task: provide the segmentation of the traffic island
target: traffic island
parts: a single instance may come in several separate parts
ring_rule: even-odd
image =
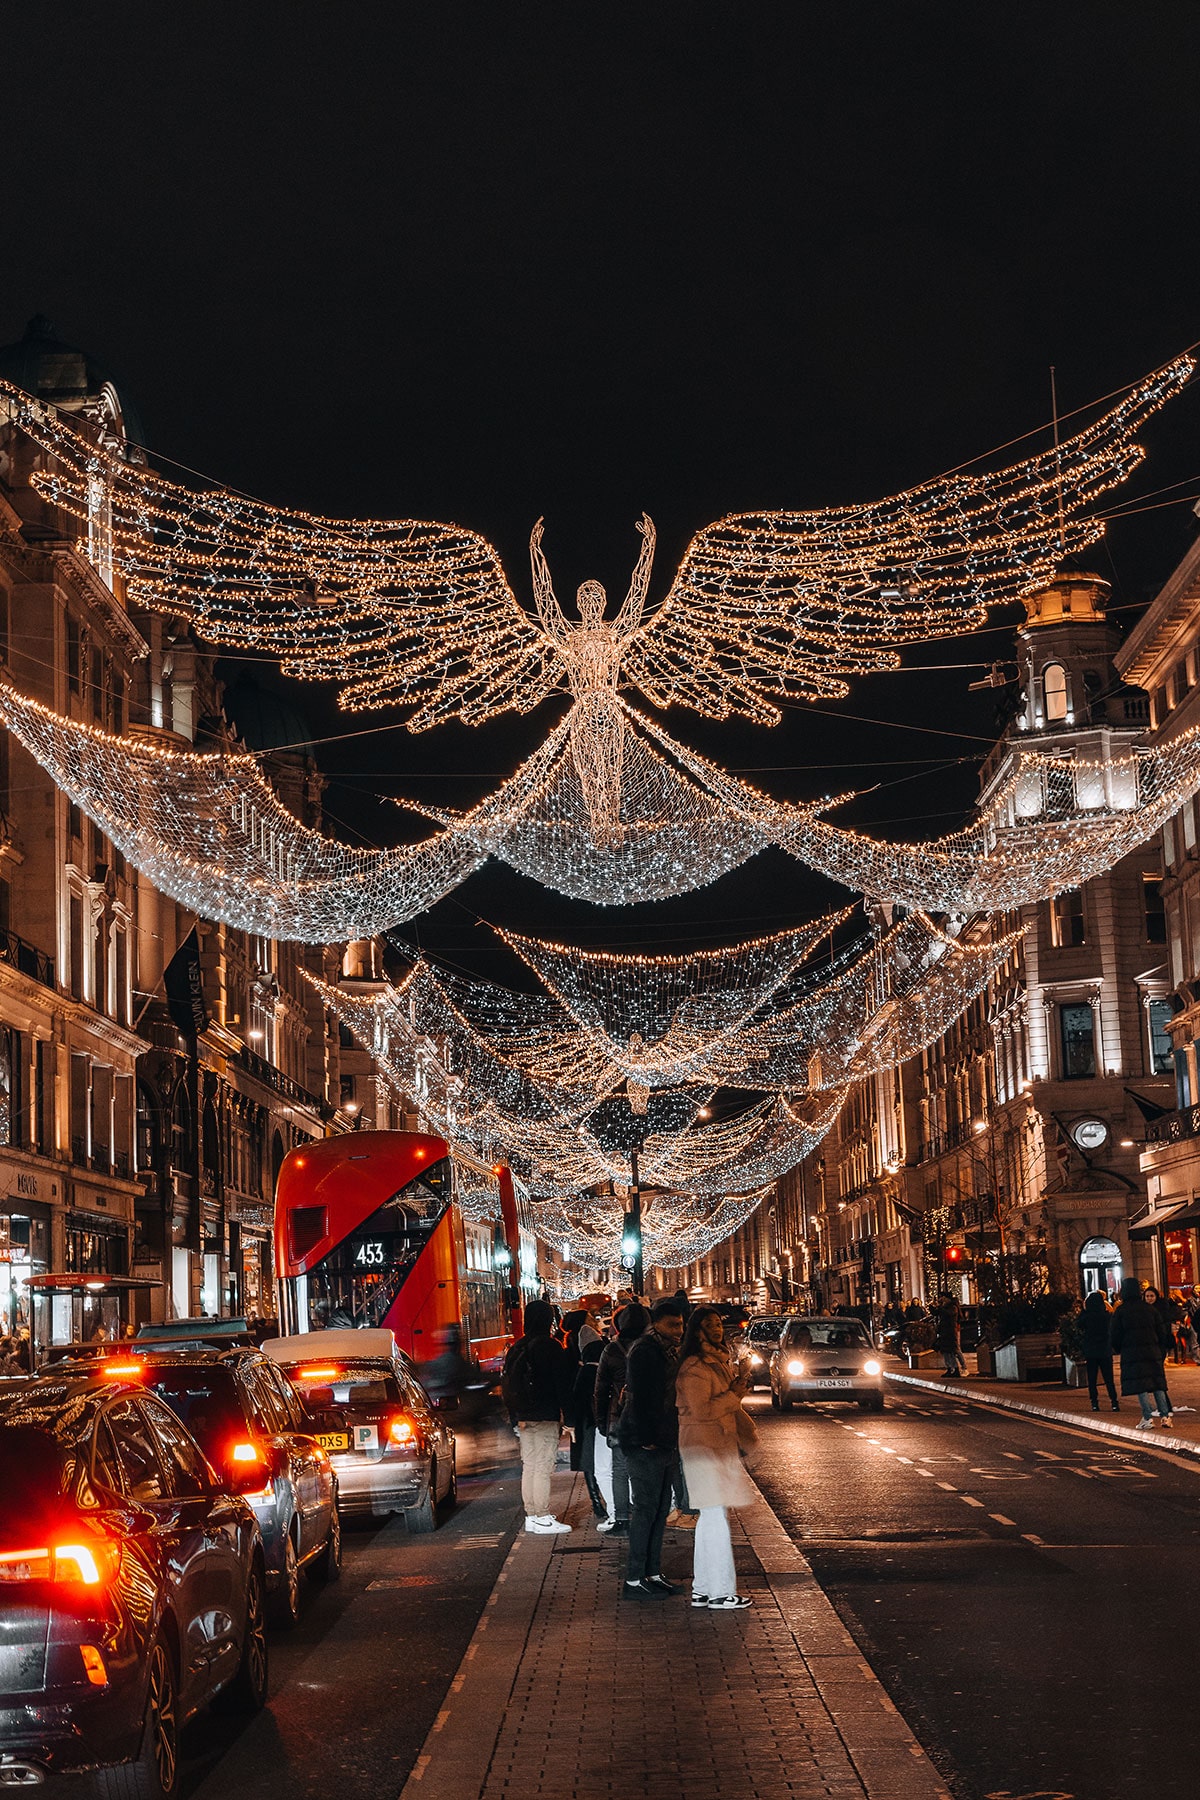
[[[743,1800],[950,1800],[946,1788],[765,1500],[737,1515],[734,1531],[739,1586],[754,1602],[745,1612],[720,1614],[690,1607],[691,1533],[667,1532],[664,1572],[682,1585],[677,1596],[649,1603],[623,1597],[625,1542],[598,1536],[580,1477],[557,1476],[553,1504],[575,1528],[569,1537],[518,1536],[400,1800],[651,1800],[699,1791],[734,1792]]]

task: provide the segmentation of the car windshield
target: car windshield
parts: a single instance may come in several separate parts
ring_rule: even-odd
[[[769,1342],[778,1342],[782,1323],[778,1320],[757,1321],[749,1327],[746,1335],[749,1340],[756,1343]]]
[[[224,1448],[232,1437],[245,1432],[246,1422],[238,1399],[232,1374],[228,1369],[206,1366],[159,1368],[152,1365],[147,1369],[146,1386],[163,1400],[187,1427],[215,1466],[220,1466]]]
[[[865,1348],[869,1347],[869,1340],[861,1322],[851,1318],[821,1319],[807,1318],[791,1322],[788,1328],[787,1341],[789,1348],[807,1347],[816,1350],[839,1350]]]
[[[381,1407],[403,1405],[406,1399],[393,1372],[384,1364],[300,1365],[286,1367],[285,1372],[298,1390],[305,1405],[311,1413],[341,1413]]]

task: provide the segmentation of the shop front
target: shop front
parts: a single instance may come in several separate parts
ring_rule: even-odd
[[[51,1200],[57,1196],[59,1184],[33,1163],[6,1157],[0,1159],[0,1336],[25,1335],[31,1328],[31,1314],[28,1283],[32,1275],[44,1274],[51,1264]]]

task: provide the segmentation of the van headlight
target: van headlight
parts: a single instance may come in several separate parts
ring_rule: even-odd
[[[805,1373],[805,1365],[803,1361],[799,1359],[794,1358],[789,1360],[786,1366],[787,1374],[794,1376],[803,1376]]]
[[[863,1365],[863,1373],[870,1376],[879,1376],[882,1372],[882,1366],[879,1360],[875,1359],[869,1359]]]

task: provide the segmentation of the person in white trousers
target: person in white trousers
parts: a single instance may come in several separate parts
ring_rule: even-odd
[[[692,1605],[713,1610],[742,1610],[752,1603],[736,1591],[736,1573],[727,1509],[751,1504],[757,1496],[739,1458],[739,1442],[753,1441],[753,1422],[741,1404],[750,1380],[735,1372],[724,1347],[724,1322],[719,1312],[713,1307],[697,1307],[691,1315],[681,1349],[676,1381],[680,1450],[689,1498],[699,1513],[695,1532]]]

